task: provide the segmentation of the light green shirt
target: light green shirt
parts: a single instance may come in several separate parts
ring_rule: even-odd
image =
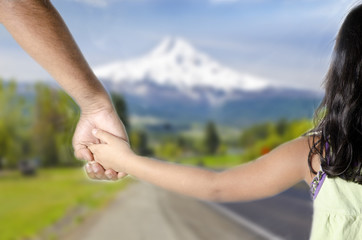
[[[315,240],[313,239],[329,240],[333,239],[340,240],[355,240],[362,239],[362,185],[352,182],[348,182],[340,178],[330,178],[326,177],[320,190],[314,201],[314,211],[311,235],[310,239]]]

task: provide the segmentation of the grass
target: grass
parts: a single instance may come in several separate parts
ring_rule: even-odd
[[[125,180],[115,183],[110,183],[99,181],[91,181],[86,178],[81,168],[69,168],[67,169],[47,169],[39,170],[35,177],[23,177],[17,172],[13,172],[0,177],[0,239],[25,239],[32,238],[36,236],[47,227],[55,223],[71,211],[77,208],[82,207],[89,209],[100,208],[108,203],[129,181]],[[75,223],[78,220],[74,219]]]

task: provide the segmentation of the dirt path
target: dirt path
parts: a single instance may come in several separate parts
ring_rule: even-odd
[[[86,221],[74,232],[66,239],[71,240],[88,240],[111,239],[142,240],[213,240],[260,239],[264,239],[245,227],[244,227],[202,202],[162,190],[158,188],[145,183],[134,183],[128,187],[125,191],[121,192],[112,204],[103,212]]]

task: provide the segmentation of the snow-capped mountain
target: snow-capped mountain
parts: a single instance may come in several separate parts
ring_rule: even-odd
[[[94,68],[95,73],[105,84],[109,91],[122,93],[126,100],[131,116],[139,118],[156,119],[165,122],[179,123],[202,122],[212,119],[221,123],[241,126],[253,123],[287,118],[311,117],[314,109],[321,98],[320,94],[314,93],[310,91],[273,87],[266,80],[252,75],[239,72],[222,65],[208,56],[198,51],[185,40],[180,38],[166,38],[154,49],[149,53],[137,58],[125,61],[119,61]]]
[[[269,85],[266,80],[260,78],[252,75],[238,72],[222,65],[208,56],[198,51],[185,40],[181,38],[171,38],[166,38],[154,49],[150,53],[138,58],[126,61],[120,61],[101,66],[94,69],[97,76],[101,79],[105,79],[110,80],[115,83],[126,82],[138,83],[146,81],[151,81],[154,83],[165,86],[172,86],[184,91],[188,91],[193,88],[198,87],[203,87],[223,90],[229,92],[233,90],[243,90],[247,91],[260,90],[265,88]]]

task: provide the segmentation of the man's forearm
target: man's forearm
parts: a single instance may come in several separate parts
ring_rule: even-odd
[[[7,29],[24,50],[38,62],[43,68],[47,70],[50,74],[78,104],[83,111],[90,111],[107,106],[111,105],[109,97],[105,90],[92,71],[72,37],[67,27],[59,14],[49,1],[45,0],[0,0],[0,21]]]

